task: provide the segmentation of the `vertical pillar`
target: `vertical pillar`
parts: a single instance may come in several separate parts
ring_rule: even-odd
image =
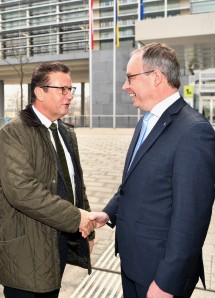
[[[31,102],[31,84],[26,85],[28,86],[28,104],[32,103]]]
[[[84,124],[85,120],[84,122],[85,112],[85,83],[83,82],[81,82],[81,126],[84,127]]]
[[[2,80],[0,80],[0,127],[4,122],[4,81]]]

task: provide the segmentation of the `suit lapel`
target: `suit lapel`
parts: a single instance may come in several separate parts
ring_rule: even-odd
[[[141,126],[141,121],[139,122],[130,146],[128,152],[126,160],[124,173],[123,177],[123,181],[124,183],[135,168],[141,159],[150,148],[156,140],[171,123],[175,118],[182,108],[186,103],[183,99],[182,97],[179,99],[168,108],[162,115],[146,139],[141,146],[135,157],[129,170],[130,171],[127,171],[133,152],[135,146],[140,132]]]
[[[125,162],[124,172],[123,173],[123,178],[126,175],[127,171],[128,168],[132,157],[133,152],[137,142],[141,130],[143,117],[142,116],[138,123],[134,132],[134,134],[131,141],[127,154]]]

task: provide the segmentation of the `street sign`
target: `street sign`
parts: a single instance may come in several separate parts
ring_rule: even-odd
[[[193,98],[194,94],[194,90],[193,86],[187,85],[185,86],[184,87],[184,98]]]

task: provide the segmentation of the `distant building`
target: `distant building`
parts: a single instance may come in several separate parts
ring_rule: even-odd
[[[113,94],[113,82],[114,66],[113,62],[114,12],[116,0],[93,0],[93,21],[94,47],[92,51],[92,79],[90,83],[92,99],[90,106],[85,98],[89,96],[86,86],[90,81],[89,76],[89,0],[55,0],[49,1],[13,0],[0,0],[0,99],[4,99],[3,84],[19,84],[19,76],[10,65],[12,64],[18,71],[22,62],[24,73],[24,83],[28,84],[33,68],[38,62],[60,60],[69,66],[72,71],[74,83],[80,84],[80,99],[79,112],[71,110],[69,117],[72,122],[75,115],[76,125],[84,125],[96,127],[134,127],[140,116],[139,112],[133,108],[130,97],[121,89],[125,78],[126,65],[131,51],[138,46],[139,42],[147,43],[150,37],[144,34],[150,32],[157,40],[159,36],[163,36],[163,40],[175,48],[179,54],[182,68],[182,85],[196,84],[199,79],[199,70],[214,69],[215,46],[207,30],[215,28],[215,0],[118,0],[119,7],[117,23],[119,28],[119,45],[116,49],[116,65],[115,94]],[[183,48],[183,36],[177,37],[181,30],[177,26],[177,22],[185,16],[194,15],[201,20],[202,15],[213,13],[213,20],[204,33],[205,38],[193,41],[192,36],[192,30],[195,34],[195,27],[200,24],[191,23],[189,27],[191,38],[190,47]],[[172,30],[169,34],[175,35],[175,37],[165,36],[164,29],[168,27],[168,21]],[[5,103],[0,101],[0,117],[1,119]],[[196,57],[204,62],[201,67],[194,61]],[[214,101],[215,87],[210,96],[213,105]],[[165,20],[159,27],[154,27],[159,20]],[[190,52],[194,53],[194,60],[190,59]],[[209,117],[213,120],[213,116],[209,110]],[[154,31],[146,31],[152,27]],[[215,38],[215,30],[212,37]],[[212,70],[212,78],[215,73]],[[207,57],[212,56],[211,60]],[[183,94],[183,85],[181,90]]]

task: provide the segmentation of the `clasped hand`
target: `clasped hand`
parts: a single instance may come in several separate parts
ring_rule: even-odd
[[[82,237],[86,238],[95,228],[99,228],[105,225],[109,219],[109,216],[104,212],[89,212],[85,210],[81,209],[79,209],[81,214],[81,219],[80,223],[79,230],[82,234]]]

